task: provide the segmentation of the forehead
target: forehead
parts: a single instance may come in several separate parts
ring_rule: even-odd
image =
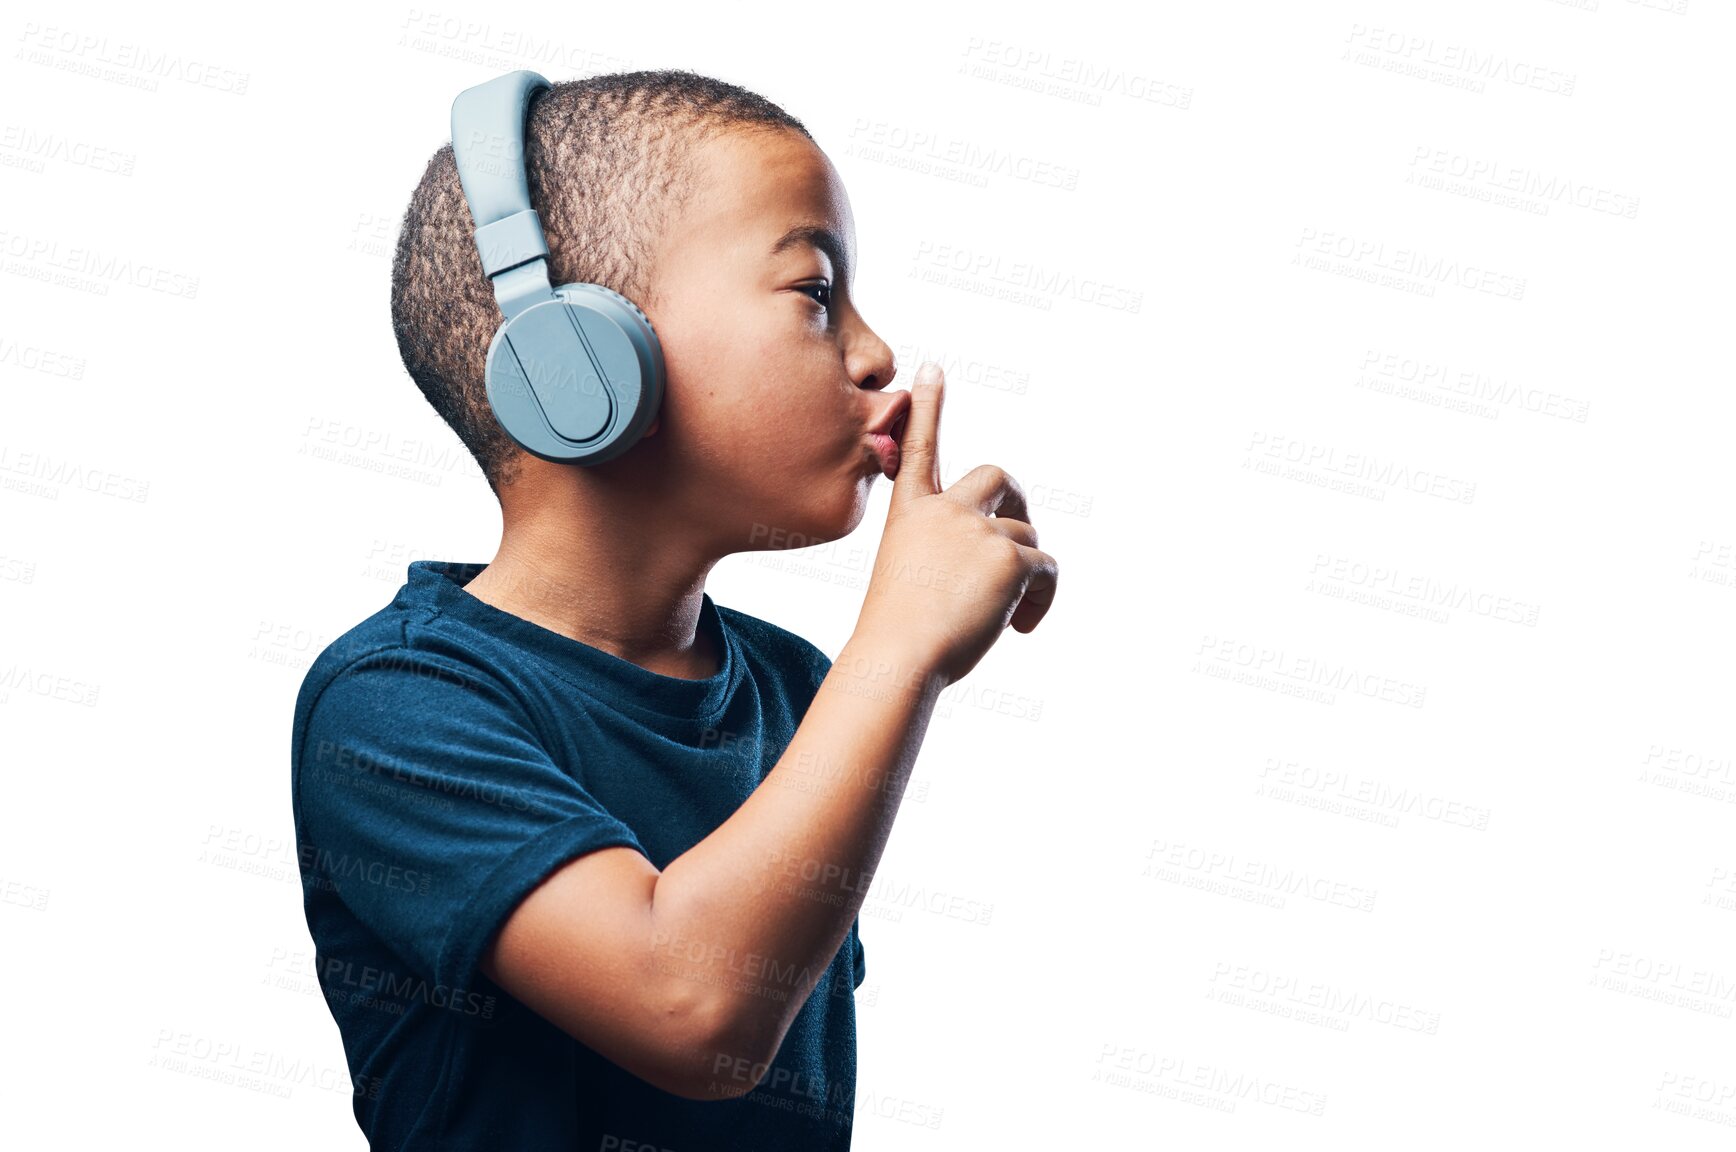
[[[842,180],[829,160],[813,142],[791,130],[733,130],[703,142],[695,152],[695,189],[686,211],[672,225],[670,239],[675,250],[703,248],[715,255],[762,265],[775,258],[772,250],[794,229],[829,230],[837,237],[845,265],[854,264],[855,225]],[[805,239],[785,242],[786,251],[812,251],[814,246]],[[834,269],[839,277],[847,276],[849,268]]]

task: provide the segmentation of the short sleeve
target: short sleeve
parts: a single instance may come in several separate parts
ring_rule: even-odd
[[[865,952],[860,937],[860,923],[859,918],[852,925],[853,957],[853,987],[859,988],[865,980],[866,974]]]
[[[493,676],[444,656],[396,647],[364,657],[342,670],[314,700],[297,748],[295,808],[298,860],[305,885],[329,892],[418,975],[449,987],[470,987],[486,944],[518,903],[561,864],[608,845],[643,849],[634,833],[555,762],[539,740],[527,711]]]

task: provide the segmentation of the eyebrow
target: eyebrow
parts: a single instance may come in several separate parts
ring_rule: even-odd
[[[785,233],[772,247],[768,255],[775,256],[797,245],[806,244],[818,249],[830,258],[841,280],[846,284],[850,283],[851,273],[844,246],[837,234],[827,227],[812,225],[797,225]]]

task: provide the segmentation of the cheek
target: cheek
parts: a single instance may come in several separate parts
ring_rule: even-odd
[[[846,418],[837,382],[840,370],[833,349],[803,336],[786,320],[768,338],[746,345],[748,359],[740,368],[741,389],[721,417],[741,444],[762,451],[764,464],[777,470],[811,473],[815,466],[837,461]]]
[[[790,305],[761,314],[737,310],[729,320],[688,334],[677,350],[665,350],[672,378],[665,403],[669,416],[666,431],[679,424],[682,452],[707,475],[736,492],[769,500],[801,498],[799,490],[847,470],[851,443],[845,401],[836,383],[842,370],[835,350],[802,329],[799,308]]]
[[[720,422],[719,431],[727,461],[726,469],[745,481],[745,486],[772,498],[800,496],[800,490],[822,479],[825,474],[835,469],[838,452],[836,427],[814,403],[800,404],[776,385],[769,385],[756,404],[734,406]]]

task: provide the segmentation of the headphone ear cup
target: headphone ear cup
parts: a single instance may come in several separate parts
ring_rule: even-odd
[[[592,465],[617,457],[639,440],[660,408],[665,382],[662,349],[648,318],[630,300],[600,285],[580,283],[561,286],[552,297],[511,316],[497,331],[486,356],[486,391],[495,416],[514,441],[530,453],[553,462]]]

